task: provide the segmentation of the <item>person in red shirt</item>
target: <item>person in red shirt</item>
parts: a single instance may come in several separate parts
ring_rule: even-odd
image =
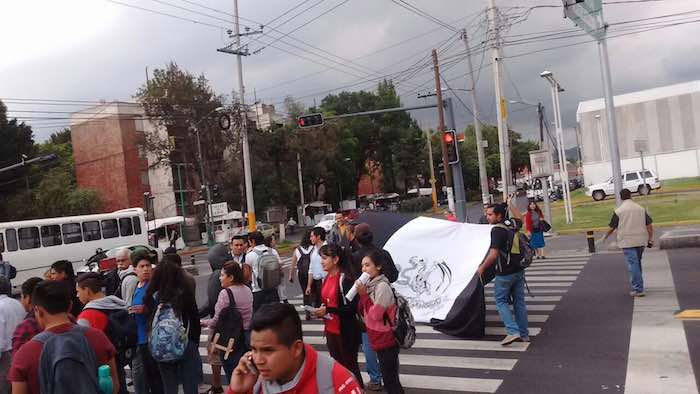
[[[329,393],[344,394],[362,394],[362,389],[352,373],[328,356],[317,353],[311,346],[303,342],[301,320],[298,313],[291,304],[265,304],[255,313],[251,325],[251,351],[245,354],[240,360],[231,377],[227,394],[260,394],[272,392],[282,394],[325,394]]]
[[[55,334],[65,333],[73,329],[74,325],[69,319],[68,312],[71,307],[71,302],[65,281],[42,281],[36,285],[32,297],[37,321],[44,331],[48,331]],[[22,346],[14,356],[8,378],[12,385],[12,394],[40,394],[39,368],[41,356],[44,344],[34,338]],[[115,365],[115,349],[107,337],[102,332],[88,327],[84,333],[89,345],[93,348],[98,365],[106,364],[110,366],[114,394],[119,393],[119,385]]]
[[[34,315],[34,310],[31,297],[34,289],[38,283],[42,281],[42,279],[37,277],[33,277],[26,280],[21,287],[21,296],[20,301],[27,313],[25,319],[16,327],[12,337],[12,351],[13,357],[20,348],[23,345],[30,340],[36,335],[40,333],[42,330]]]
[[[349,258],[344,255],[340,246],[335,244],[323,245],[320,251],[322,266],[327,275],[324,280],[321,292],[322,300],[322,305],[316,312],[316,317],[324,319],[326,340],[330,355],[353,373],[362,387],[364,387],[357,359],[358,350],[361,343],[361,327],[357,318],[357,311],[358,297],[349,302],[344,295],[351,289],[357,277]]]

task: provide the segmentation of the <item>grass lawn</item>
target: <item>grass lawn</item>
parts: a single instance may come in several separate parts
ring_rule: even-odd
[[[685,224],[700,224],[700,178],[684,178],[675,180],[664,181],[661,190],[646,197],[634,195],[633,199],[647,208],[653,220],[655,225],[663,226]],[[572,202],[574,217],[574,223],[569,225],[565,224],[563,202],[559,201],[552,203],[552,225],[555,231],[562,233],[581,232],[588,230],[595,230],[606,229],[615,206],[615,200],[611,198],[598,202],[593,201],[591,197],[585,196],[583,188],[572,192]]]

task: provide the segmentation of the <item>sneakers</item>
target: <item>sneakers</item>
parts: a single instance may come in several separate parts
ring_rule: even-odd
[[[639,292],[635,291],[632,291],[628,294],[633,297],[644,297],[645,295],[644,291]]]
[[[511,344],[516,341],[520,339],[520,336],[518,335],[508,335],[501,341],[501,344],[502,346],[506,346]]]
[[[529,343],[530,342],[530,338],[528,337],[520,337],[520,341],[525,343]]]
[[[383,389],[383,387],[381,383],[370,382],[366,384],[366,389],[369,391],[382,391]]]

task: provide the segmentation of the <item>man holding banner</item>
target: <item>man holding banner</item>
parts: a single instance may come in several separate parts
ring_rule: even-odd
[[[518,263],[520,255],[511,253],[514,238],[522,225],[522,214],[510,196],[506,203],[489,205],[486,212],[487,221],[494,226],[491,230],[491,242],[488,254],[477,270],[482,278],[491,266],[495,266],[494,295],[499,314],[506,328],[506,337],[502,340],[501,345],[506,346],[518,340],[529,343],[527,308],[525,302],[525,281],[524,272]],[[512,300],[514,316],[509,307],[510,300]],[[514,218],[508,219],[507,213],[508,209]]]

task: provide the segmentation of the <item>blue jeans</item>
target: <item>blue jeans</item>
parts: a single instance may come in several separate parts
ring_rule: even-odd
[[[631,248],[623,248],[623,253],[628,266],[630,287],[632,291],[639,292],[644,292],[644,287],[642,273],[641,261],[644,249],[644,247],[633,247]]]
[[[494,291],[496,304],[500,317],[504,324],[508,335],[520,335],[521,339],[529,337],[527,308],[525,303],[524,280],[524,271],[520,271],[509,275],[496,275],[494,282]],[[514,317],[509,307],[509,299],[511,295],[513,300]]]
[[[371,347],[367,333],[363,331],[362,336],[362,349],[365,356],[366,363],[366,370],[370,378],[370,382],[373,383],[381,384],[382,380],[382,376],[379,365],[378,361],[378,357],[376,353]]]
[[[224,353],[220,351],[219,352],[221,359],[223,368],[225,372],[225,377],[224,382],[228,384],[233,371],[238,365],[241,358],[250,348],[251,330],[244,330],[244,337],[245,343],[241,345],[234,345],[234,351],[230,353],[228,359],[224,359]]]
[[[162,379],[165,394],[178,394],[179,385],[182,384],[184,394],[198,394],[198,386],[203,381],[202,362],[199,352],[198,344],[190,340],[183,356],[179,361],[170,363],[162,362],[158,363],[158,367],[160,371]]]

